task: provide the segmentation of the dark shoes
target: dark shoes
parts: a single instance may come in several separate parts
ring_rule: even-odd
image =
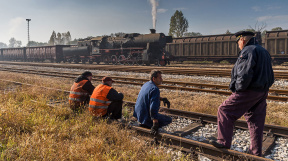
[[[229,149],[223,145],[224,144],[219,143],[215,140],[211,140],[208,142],[214,146],[214,147],[218,148],[222,148]]]

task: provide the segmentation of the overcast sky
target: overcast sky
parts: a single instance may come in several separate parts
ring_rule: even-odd
[[[30,41],[44,42],[48,42],[53,30],[57,33],[62,33],[70,31],[72,38],[85,38],[88,36],[95,36],[108,35],[119,32],[149,34],[149,29],[153,28],[152,15],[151,16],[152,6],[149,0],[0,0],[0,41],[9,45],[9,39],[13,37],[17,40],[22,41],[22,46],[26,45],[28,41],[28,27],[26,19],[31,19],[30,24]],[[276,27],[281,27],[288,30],[288,0],[157,0],[156,31],[168,34],[171,15],[172,16],[177,9],[182,11],[189,24],[188,32],[199,32],[204,35],[224,34],[228,29],[232,33],[255,26],[258,21],[258,25],[267,24],[266,31]]]

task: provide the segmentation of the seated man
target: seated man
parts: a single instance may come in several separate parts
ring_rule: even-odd
[[[95,87],[93,86],[91,82],[92,78],[92,73],[89,71],[85,71],[85,72],[75,79],[75,81],[70,90],[69,100],[70,108],[74,111],[76,112],[82,109],[83,109],[85,104],[88,104],[90,97]]]
[[[94,90],[92,95],[90,99],[89,108],[90,113],[94,116],[97,117],[107,117],[110,119],[121,119],[122,115],[122,112],[123,94],[118,92],[114,89],[111,87],[113,82],[115,82],[109,77],[103,77],[102,80],[102,84],[98,85]]]
[[[146,82],[142,87],[139,93],[135,106],[135,110],[133,116],[137,118],[138,122],[140,122],[140,126],[148,128],[151,128],[151,132],[152,134],[156,134],[158,132],[158,128],[165,126],[171,123],[172,122],[172,118],[168,116],[164,115],[158,113],[160,106],[160,101],[164,101],[164,104],[168,104],[168,109],[170,104],[170,102],[166,99],[168,98],[161,98],[160,95],[160,91],[158,87],[162,82],[162,72],[158,70],[152,70],[151,73],[150,77],[150,81]]]

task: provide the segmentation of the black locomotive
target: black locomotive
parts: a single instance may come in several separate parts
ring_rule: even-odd
[[[29,47],[19,48],[5,48],[1,49],[1,54],[2,60],[23,61],[44,61],[48,59],[52,62],[65,62],[84,63],[88,62],[91,63],[96,62],[98,65],[101,61],[107,64],[111,63],[114,64],[127,64],[134,65],[132,64],[144,65],[144,64],[148,65],[152,64],[159,65],[166,65],[169,60],[169,55],[165,52],[165,48],[166,44],[172,42],[172,36],[166,36],[162,33],[156,33],[154,29],[150,29],[152,33],[148,34],[141,34],[137,33],[125,34],[120,37],[102,36],[84,40],[78,42],[77,46],[58,45],[54,46]]]

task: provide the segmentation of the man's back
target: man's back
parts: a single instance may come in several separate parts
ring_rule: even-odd
[[[240,53],[239,57],[232,71],[232,79],[235,79],[236,83],[235,85],[236,91],[250,90],[259,91],[268,91],[270,86],[273,84],[274,80],[274,75],[271,62],[271,57],[267,50],[265,49],[261,46],[256,43],[255,42],[253,37],[247,44]]]
[[[133,116],[136,117],[141,124],[144,124],[148,126],[152,126],[153,124],[151,117],[157,119],[158,112],[160,105],[160,92],[158,87],[151,81],[147,82],[142,86],[142,87],[139,93],[135,106],[135,108]]]

